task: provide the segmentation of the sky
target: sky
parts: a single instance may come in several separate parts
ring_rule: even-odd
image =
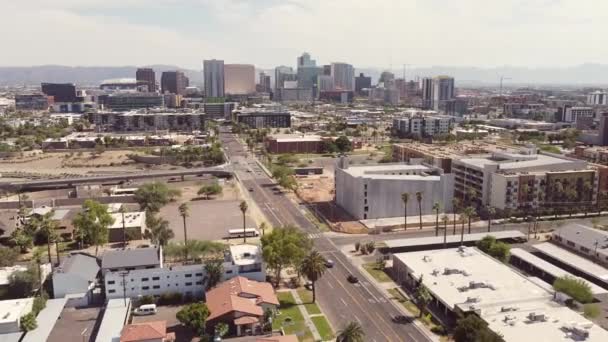
[[[23,66],[52,64],[78,66],[113,66],[167,64],[200,70],[203,59],[222,59],[229,63],[249,63],[261,68],[271,68],[278,65],[295,65],[297,56],[307,50],[319,63],[348,62],[358,67],[397,68],[405,64],[415,67],[445,66],[498,67],[502,66],[547,67],[573,66],[585,63],[606,63],[608,56],[608,19],[608,1],[600,0],[290,0],[0,0],[0,66]]]

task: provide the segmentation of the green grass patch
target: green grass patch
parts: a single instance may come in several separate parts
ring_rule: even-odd
[[[392,281],[392,280],[385,271],[378,268],[376,263],[367,263],[369,264],[364,264],[363,267],[369,274],[379,282],[388,282]]]
[[[405,297],[396,287],[387,291],[393,296],[389,299],[395,300],[401,304],[408,312],[418,320],[424,324],[429,330],[435,328],[441,327],[431,318],[430,313],[420,319],[420,311],[416,304],[410,300]],[[445,336],[440,335],[441,338]]]
[[[316,316],[311,318],[316,328],[321,336],[322,340],[326,341],[334,339],[334,335],[330,325],[325,316]]]
[[[325,223],[321,221],[314,215],[307,210],[306,210],[305,214],[304,214],[306,218],[314,224],[320,231],[324,232],[328,232],[330,231],[329,227]]]
[[[273,329],[283,329],[287,335],[294,334],[298,336],[299,341],[314,341],[311,331],[307,328],[303,317],[293,297],[290,292],[278,292],[277,294],[280,304],[279,308],[280,314],[276,316],[273,322]]]
[[[298,289],[297,292],[305,307],[305,308],[309,315],[319,314],[322,312],[321,311],[317,305],[318,304],[312,303],[312,291],[310,291],[306,289]]]

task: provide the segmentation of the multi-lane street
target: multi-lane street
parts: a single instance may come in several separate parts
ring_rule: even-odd
[[[335,266],[327,271],[317,284],[318,290],[317,297],[319,304],[335,328],[339,329],[352,321],[358,321],[366,332],[366,341],[426,341],[431,340],[413,323],[393,323],[393,317],[402,315],[381,291],[368,281],[328,237],[322,234],[305,216],[304,209],[293,202],[276,188],[276,184],[260,168],[253,157],[247,153],[244,146],[230,133],[221,133],[221,139],[236,175],[257,205],[273,226],[293,225],[305,231],[313,240],[316,249],[335,262]],[[357,284],[350,284],[346,278],[350,273],[362,280]]]

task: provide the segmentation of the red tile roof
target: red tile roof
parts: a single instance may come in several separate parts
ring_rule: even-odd
[[[161,338],[163,339],[167,337],[166,328],[166,321],[154,321],[142,323],[132,324],[123,327],[121,334],[120,342],[130,342],[143,341],[151,339],[157,339]]]
[[[254,342],[298,342],[298,339],[296,335],[287,335],[283,336],[278,336],[263,338],[258,339]]]
[[[206,293],[207,303],[210,313],[209,320],[222,316],[230,312],[236,311],[241,312],[255,316],[263,316],[263,311],[259,304],[264,303],[279,305],[279,303],[271,284],[262,282],[253,281],[243,277],[236,277],[220,284]]]
[[[234,320],[235,325],[241,325],[258,323],[260,322],[259,318],[255,317],[247,316],[243,316]]]

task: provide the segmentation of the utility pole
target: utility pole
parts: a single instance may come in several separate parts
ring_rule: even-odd
[[[126,283],[125,279],[126,277],[129,273],[129,271],[122,271],[118,274],[122,277],[123,293],[123,299],[125,307],[127,306],[126,299]]]

